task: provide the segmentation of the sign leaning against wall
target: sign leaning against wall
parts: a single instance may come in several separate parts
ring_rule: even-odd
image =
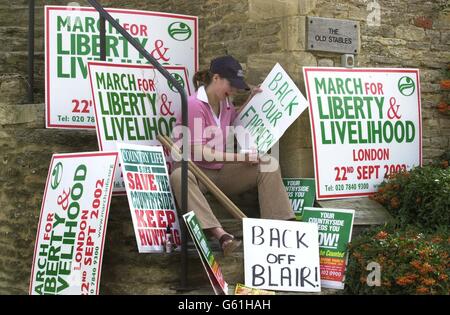
[[[29,293],[35,295],[91,295],[99,293],[99,288],[104,244],[110,204],[114,171],[118,158],[117,152],[93,152],[91,153],[59,154],[53,155],[50,165],[43,199],[35,246],[30,283]]]
[[[377,69],[363,68],[357,69],[304,67],[304,75],[310,108],[311,132],[312,132],[317,199],[345,198],[370,195],[377,191],[379,185],[386,177],[395,172],[405,171],[422,164],[422,136],[419,69]]]
[[[88,61],[100,60],[99,14],[94,8],[61,6],[45,6],[45,60],[46,128],[89,129],[95,129],[95,119],[93,111],[93,106],[88,77]],[[158,62],[164,65],[178,65],[186,68],[190,79],[198,69],[198,18],[193,16],[155,12],[118,9],[106,9]],[[148,64],[147,60],[121,35],[106,21],[106,61],[120,63]]]
[[[92,94],[97,128],[96,128],[100,151],[115,151],[117,142],[146,145],[160,145],[156,137],[159,134],[170,136],[176,123],[177,117],[181,117],[181,100],[177,91],[164,76],[152,66],[146,65],[117,64],[105,62],[89,62],[89,75],[92,88]],[[188,95],[191,93],[185,68],[176,66],[165,66],[166,70],[173,76],[177,76]],[[126,190],[120,169],[117,169],[115,178],[113,194],[125,194]],[[166,157],[170,174],[170,154],[166,153]]]

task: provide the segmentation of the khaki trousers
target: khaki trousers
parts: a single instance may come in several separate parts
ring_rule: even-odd
[[[261,218],[272,219],[287,220],[295,218],[287,193],[282,182],[281,173],[279,167],[274,171],[270,172],[261,172],[261,168],[259,164],[252,165],[245,163],[235,163],[231,164],[224,164],[223,168],[219,170],[215,170],[200,168],[217,186],[221,191],[227,195],[233,195],[242,193],[257,186]],[[208,189],[188,170],[188,211],[194,211],[203,229],[221,227],[220,223],[215,216],[204,195]],[[170,177],[171,185],[178,205],[181,205],[181,169],[180,164],[176,164],[175,168]]]

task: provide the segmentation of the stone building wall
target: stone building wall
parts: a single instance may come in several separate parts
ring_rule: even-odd
[[[305,50],[305,16],[315,16],[355,20],[360,22],[360,53],[357,57],[357,67],[407,67],[420,69],[421,77],[423,132],[423,151],[425,163],[450,149],[450,118],[438,112],[436,107],[443,95],[438,83],[444,76],[443,72],[450,60],[450,9],[447,1],[400,0],[396,1],[380,0],[381,18],[379,26],[369,26],[367,21],[372,13],[368,8],[369,0],[150,0],[101,1],[104,6],[178,13],[199,16],[199,38],[200,68],[207,67],[212,57],[228,53],[239,59],[245,68],[249,84],[260,83],[276,62],[280,63],[304,93],[302,66],[340,66],[340,55],[329,53],[310,53]],[[36,1],[35,86],[36,104],[26,104],[27,20],[27,0],[10,1],[0,0],[0,144],[0,293],[27,293],[37,224],[49,161],[53,153],[89,151],[98,150],[95,132],[45,129],[44,116],[44,67],[43,4],[67,5],[69,1]],[[151,258],[136,253],[134,238],[126,200],[118,198],[113,201],[106,243],[102,293],[149,292],[149,283],[159,280],[148,273],[147,268]],[[284,176],[313,176],[312,147],[308,114],[306,110],[289,129],[280,142],[281,165]],[[145,280],[135,278],[137,274],[144,275]],[[174,281],[176,277],[167,275],[167,279]],[[78,1],[82,6],[87,5],[87,1]]]

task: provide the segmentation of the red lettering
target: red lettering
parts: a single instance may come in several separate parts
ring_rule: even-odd
[[[140,227],[147,227],[146,222],[144,219],[144,214],[145,214],[143,210],[135,210],[135,213],[137,221],[137,226]]]
[[[147,210],[145,211],[146,215],[147,223],[148,227],[157,227],[153,217],[154,215],[154,211],[152,210]]]
[[[133,190],[135,189],[135,185],[133,179],[133,174],[131,173],[126,173],[127,178],[129,183],[129,189]]]
[[[167,226],[168,225],[173,227],[173,223],[175,223],[176,217],[174,212],[172,211],[166,211],[167,222]]]
[[[363,179],[368,180],[366,179],[371,179],[373,175],[376,178],[380,177],[379,176],[379,170],[380,166],[378,165],[374,166],[370,165],[366,165],[364,166],[358,166],[357,169],[357,178],[358,180]]]

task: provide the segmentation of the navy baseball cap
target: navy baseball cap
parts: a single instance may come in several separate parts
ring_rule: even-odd
[[[230,83],[233,87],[244,90],[250,90],[249,86],[245,83],[243,71],[241,66],[237,60],[231,56],[227,55],[213,59],[210,66],[210,72],[214,74],[219,74],[222,78],[226,78]]]

